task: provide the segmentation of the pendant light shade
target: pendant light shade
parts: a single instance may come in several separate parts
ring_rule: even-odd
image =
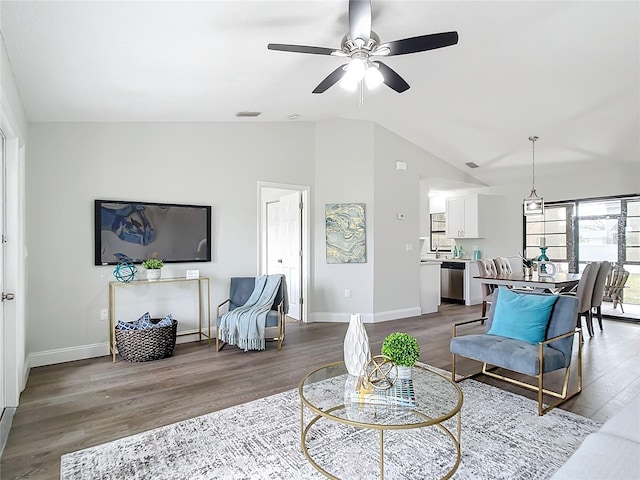
[[[523,211],[524,215],[539,215],[544,213],[544,199],[538,196],[535,187],[535,142],[540,138],[536,136],[530,136],[529,139],[532,143],[532,188],[529,196],[523,200]]]

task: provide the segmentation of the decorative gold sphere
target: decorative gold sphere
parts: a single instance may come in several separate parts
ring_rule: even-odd
[[[384,390],[390,388],[394,383],[397,376],[397,367],[391,358],[383,355],[378,355],[371,358],[371,359],[366,366],[366,382],[376,389]]]

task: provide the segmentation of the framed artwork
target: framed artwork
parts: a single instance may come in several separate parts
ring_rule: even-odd
[[[343,204],[325,204],[326,243],[326,256],[328,264],[353,263],[366,263],[366,236],[365,213],[365,203],[347,203]]]

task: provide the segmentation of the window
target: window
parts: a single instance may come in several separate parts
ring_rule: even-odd
[[[435,213],[430,215],[430,251],[434,252],[451,251],[451,239],[446,238],[445,234],[446,228],[446,213]]]
[[[625,303],[640,305],[640,195],[626,196],[576,200],[546,204],[544,214],[524,217],[524,251],[527,258],[537,258],[540,254],[540,243],[542,238],[546,239],[547,255],[563,272],[581,272],[587,262],[606,260],[631,272],[623,295]]]
[[[567,272],[573,256],[573,250],[568,240],[571,234],[571,217],[573,210],[573,204],[558,204],[556,205],[545,205],[544,214],[525,216],[525,258],[536,258],[541,254],[540,247],[542,242],[546,243],[546,253],[550,260],[555,263],[563,271]]]

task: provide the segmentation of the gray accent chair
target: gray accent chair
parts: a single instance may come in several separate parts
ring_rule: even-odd
[[[603,299],[606,280],[608,278],[611,265],[610,261],[602,261],[596,277],[591,301],[592,317],[593,315],[593,309],[595,309],[595,314],[598,320],[600,331],[603,331],[601,306]],[[593,331],[593,327],[591,325],[591,331]]]
[[[571,296],[559,296],[552,309],[544,341],[534,344],[501,336],[486,334],[491,327],[501,288],[493,292],[494,298],[485,327],[485,333],[458,336],[458,329],[464,325],[468,325],[483,319],[460,322],[452,324],[452,337],[450,343],[450,351],[452,355],[452,380],[456,382],[482,374],[508,382],[537,392],[538,408],[538,415],[542,415],[581,392],[582,388],[582,331],[576,327],[578,315],[578,300]],[[458,377],[456,370],[456,355],[483,362],[482,371],[463,377]],[[544,374],[564,368],[564,381],[561,393],[544,389]],[[577,362],[577,389],[568,395],[568,388],[574,339],[578,335]],[[497,367],[536,378],[536,385],[521,380],[496,373]],[[543,402],[543,393],[561,400],[545,408]],[[537,293],[519,292],[518,295],[542,295]]]
[[[288,311],[288,304],[287,287],[285,278],[283,275],[281,283],[270,311],[267,314],[265,328],[265,341],[277,341],[277,351],[281,350],[281,346],[285,336],[285,318]],[[217,306],[216,313],[216,350],[219,351],[227,344],[220,341],[218,333],[218,328],[220,324],[220,317],[224,313],[223,308],[228,303],[226,311],[231,311],[245,304],[251,295],[255,287],[256,277],[232,277],[230,280],[230,289],[229,298]]]

